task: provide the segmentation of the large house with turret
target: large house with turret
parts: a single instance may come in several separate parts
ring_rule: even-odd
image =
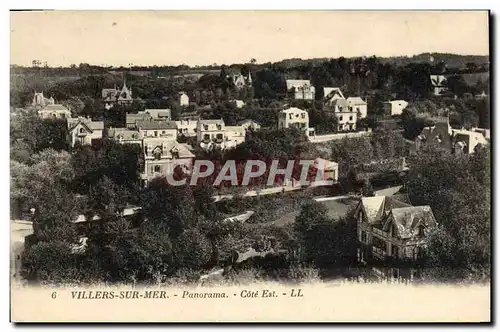
[[[119,105],[127,104],[131,104],[133,101],[132,93],[132,89],[126,85],[126,80],[124,80],[122,88],[120,89],[115,85],[113,89],[108,88],[102,89],[102,98],[105,104],[105,108],[109,110],[116,104],[121,104]]]

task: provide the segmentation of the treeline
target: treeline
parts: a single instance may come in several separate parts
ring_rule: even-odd
[[[316,62],[312,61],[297,61],[290,65],[283,62],[261,64],[251,63],[227,66],[221,66],[216,73],[203,73],[201,78],[184,75],[175,75],[171,72],[160,77],[132,74],[145,68],[133,68],[127,71],[110,71],[106,69],[106,73],[89,73],[72,82],[57,83],[47,86],[41,86],[35,82],[29,82],[11,87],[11,96],[14,106],[21,107],[29,98],[26,94],[31,96],[34,90],[42,90],[60,101],[74,97],[100,99],[101,89],[123,84],[124,77],[133,90],[134,97],[149,101],[170,98],[176,99],[179,91],[186,91],[196,105],[206,105],[232,99],[240,99],[248,102],[254,98],[268,100],[282,100],[286,95],[285,79],[298,78],[309,79],[316,88],[316,100],[323,99],[322,88],[328,86],[340,87],[346,96],[360,96],[367,99],[370,105],[376,105],[380,99],[384,101],[390,98],[400,98],[409,101],[430,97],[432,89],[429,74],[457,74],[456,70],[450,70],[450,66],[445,59],[431,62],[414,61],[395,64],[373,56],[368,58],[339,58]],[[236,90],[226,78],[228,73],[241,73],[245,76],[250,72],[253,80],[251,89]],[[467,62],[465,72],[474,72],[487,71],[479,57],[475,62]],[[42,80],[44,70],[50,69],[36,68],[27,70],[32,71],[31,81]],[[471,94],[483,90],[488,86],[482,81],[478,87],[472,87]],[[81,66],[72,70],[80,70],[89,66]],[[12,75],[19,75],[16,71],[21,69],[12,70]],[[186,68],[177,68],[185,73]]]

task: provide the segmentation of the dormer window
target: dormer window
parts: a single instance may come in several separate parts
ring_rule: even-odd
[[[417,234],[422,237],[425,236],[425,227],[422,225],[421,224],[418,228],[418,232]]]
[[[222,128],[223,127],[219,124],[217,124],[217,130],[221,130]]]
[[[208,125],[204,125],[204,130],[208,130]]]

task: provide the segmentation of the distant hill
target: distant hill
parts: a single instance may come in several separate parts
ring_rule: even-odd
[[[443,53],[421,53],[423,54],[415,55],[410,57],[406,56],[390,57],[377,57],[378,60],[383,63],[389,63],[398,66],[404,66],[411,63],[424,63],[435,64],[441,62],[445,62],[448,68],[465,68],[467,63],[473,63],[477,65],[484,65],[489,63],[489,56],[471,55],[463,55]],[[321,58],[305,59],[293,58],[279,61],[274,64],[289,68],[307,65],[309,63],[315,66],[333,58]],[[358,58],[356,57],[345,57],[347,59]]]

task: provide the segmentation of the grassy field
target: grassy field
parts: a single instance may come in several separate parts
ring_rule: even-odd
[[[347,201],[335,200],[330,201],[325,201],[320,203],[324,204],[328,209],[328,214],[331,218],[336,219],[345,216],[349,209],[350,203]],[[294,222],[296,217],[299,215],[300,211],[298,208],[297,210],[287,213],[282,216],[274,221],[273,220],[273,224],[281,227]]]

